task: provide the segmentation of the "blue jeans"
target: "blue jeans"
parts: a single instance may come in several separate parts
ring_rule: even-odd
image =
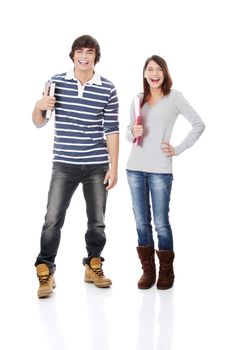
[[[41,235],[41,249],[36,261],[35,265],[42,263],[46,263],[51,270],[55,270],[55,261],[60,241],[61,233],[61,229],[64,223],[66,212],[69,206],[72,196],[80,183],[82,183],[84,197],[86,202],[87,224],[87,230],[85,236],[86,246],[88,257],[83,259],[83,263],[89,262],[92,257],[99,257],[104,247],[106,242],[104,217],[106,208],[107,192],[106,187],[103,183],[105,175],[109,168],[108,164],[100,165],[68,165],[60,163],[54,163],[48,196],[47,212]]]
[[[169,174],[150,173],[146,172],[126,170],[128,182],[130,188],[132,200],[133,210],[135,218],[138,238],[138,245],[141,246],[148,246],[146,245],[154,246],[153,232],[151,222],[151,202],[152,204],[152,210],[155,229],[157,233],[159,250],[173,250],[173,239],[172,232],[169,220],[169,206],[173,175]]]

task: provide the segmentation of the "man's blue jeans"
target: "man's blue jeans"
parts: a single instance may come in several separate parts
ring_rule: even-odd
[[[172,232],[169,220],[169,206],[173,175],[169,174],[150,173],[146,172],[127,170],[127,178],[131,193],[134,216],[135,216],[136,226],[138,237],[138,246],[154,246],[153,232],[151,222],[151,207],[150,202],[152,205],[152,210],[155,228],[157,233],[159,250],[173,250],[173,239]]]
[[[82,183],[84,197],[86,202],[87,224],[87,230],[85,236],[86,246],[88,257],[83,259],[84,264],[89,261],[93,257],[99,257],[106,243],[105,229],[105,225],[104,221],[106,205],[107,195],[106,185],[103,184],[104,178],[109,167],[108,164],[100,165],[68,165],[54,162],[48,198],[47,210],[41,236],[41,250],[37,258],[35,265],[45,263],[51,270],[55,270],[55,261],[60,241],[61,233],[61,229],[64,223],[66,212],[69,206],[72,196],[80,183]]]

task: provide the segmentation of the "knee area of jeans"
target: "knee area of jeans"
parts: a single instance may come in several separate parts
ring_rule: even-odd
[[[169,222],[166,222],[162,220],[160,221],[156,220],[158,221],[155,221],[155,225],[156,231],[171,230],[171,226]]]
[[[166,232],[161,232],[157,234],[158,240],[165,240],[170,239],[171,235]]]
[[[42,228],[42,233],[46,233],[46,235],[50,236],[56,235],[61,232],[60,231],[60,230],[63,224],[63,222],[62,220],[58,221],[59,220],[54,220],[54,221],[46,218],[46,220]]]
[[[63,216],[60,211],[50,210],[48,210],[45,219],[45,225],[48,227],[53,227],[57,226],[60,222],[63,222]]]
[[[172,232],[171,230],[167,231],[169,230],[163,230],[158,232],[157,230],[157,234],[158,240],[167,241],[169,241],[169,243],[172,239]]]

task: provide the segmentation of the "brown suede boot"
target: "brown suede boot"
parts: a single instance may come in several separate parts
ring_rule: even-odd
[[[156,251],[159,259],[160,264],[159,273],[159,277],[157,283],[157,288],[163,290],[171,288],[173,286],[174,278],[173,264],[174,256],[175,256],[173,251],[163,250],[159,250],[161,251]]]
[[[153,286],[156,280],[156,271],[154,255],[154,247],[152,246],[138,246],[137,249],[138,254],[139,258],[141,261],[143,271],[143,275],[141,277],[138,282],[138,288],[143,289],[147,289]]]
[[[85,273],[84,280],[85,282],[94,283],[97,287],[104,288],[109,287],[112,283],[112,281],[108,278],[105,277],[104,274],[102,267],[102,263],[101,258],[97,257],[96,258],[92,258],[90,261],[90,264],[85,264]]]
[[[39,279],[39,283],[40,283],[38,291],[38,297],[41,298],[47,297],[51,295],[53,292],[53,290],[56,286],[54,277],[50,272],[48,266],[45,264],[38,264],[36,267],[38,279]]]

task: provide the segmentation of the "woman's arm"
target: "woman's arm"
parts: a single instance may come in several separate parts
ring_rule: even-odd
[[[205,125],[203,121],[198,114],[184,97],[181,93],[178,92],[177,95],[176,100],[176,104],[179,112],[190,122],[192,126],[191,130],[180,144],[174,148],[175,150],[175,155],[179,155],[180,154],[186,149],[192,147],[199,138],[203,132],[205,128]]]

